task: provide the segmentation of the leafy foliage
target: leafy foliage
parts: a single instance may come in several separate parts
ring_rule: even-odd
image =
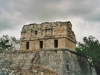
[[[83,43],[78,43],[79,46],[78,46],[76,50],[77,50],[78,53],[86,57],[87,60],[90,66],[90,70],[92,70],[93,67],[98,68],[96,69],[100,70],[100,45],[99,41],[92,36],[88,36],[90,37],[84,37],[83,39]]]
[[[2,35],[4,36],[0,37],[0,50],[11,49],[11,50],[15,49],[15,46],[20,43],[20,41],[14,37],[11,36],[10,38],[8,35]]]

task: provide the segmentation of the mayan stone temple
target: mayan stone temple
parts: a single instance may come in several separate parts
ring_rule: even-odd
[[[72,30],[72,25],[70,21],[66,21],[68,22],[45,22],[40,24],[32,23],[34,24],[24,25],[21,32],[21,50],[48,50],[63,49],[70,49],[75,51],[76,45],[76,40],[74,32]]]
[[[87,62],[83,57],[77,54],[76,49],[76,40],[75,35],[72,29],[72,25],[70,21],[62,22],[56,21],[58,22],[46,22],[39,24],[34,23],[32,24],[24,25],[22,28],[21,33],[21,37],[20,50],[13,51],[9,50],[8,52],[0,53],[0,75],[92,75],[96,75],[96,73],[97,72],[93,71],[93,74],[91,74],[88,63]]]
[[[55,22],[46,22],[39,24],[34,23],[26,25],[24,25],[21,32],[21,36],[20,51],[22,53],[27,53],[29,54],[25,56],[22,58],[27,59],[27,64],[26,65],[30,63],[31,65],[31,69],[33,70],[33,74],[35,70],[36,72],[37,73],[33,75],[91,75],[88,67],[86,61],[83,62],[85,63],[81,65],[78,56],[77,58],[76,47],[76,38],[74,33],[72,29],[72,25],[70,21],[63,22],[59,21]],[[29,62],[28,61],[31,60],[31,63]]]

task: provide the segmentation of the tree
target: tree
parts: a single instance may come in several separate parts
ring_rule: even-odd
[[[9,49],[14,50],[16,46],[17,45],[21,42],[20,41],[14,37],[11,36],[10,38],[8,35],[2,35],[4,36],[0,37],[0,50],[5,50],[9,48]]]
[[[11,37],[11,45],[13,49],[15,49],[17,48],[15,47],[20,45],[20,40],[15,38],[16,37],[11,36],[10,39]]]
[[[85,57],[88,62],[90,66],[90,71],[92,71],[92,68],[95,67],[97,74],[100,75],[100,44],[98,40],[96,39],[94,38],[96,37],[90,36],[88,37],[84,37],[83,39],[83,43],[78,43],[78,47],[76,48],[77,52]]]

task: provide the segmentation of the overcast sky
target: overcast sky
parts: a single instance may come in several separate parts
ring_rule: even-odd
[[[16,36],[14,37],[20,38],[20,34],[22,26],[26,24],[33,23],[40,23],[50,21],[48,22],[57,21],[71,21],[71,22],[73,26],[73,31],[74,31],[76,35],[77,41],[82,41],[82,39],[84,36],[88,36],[91,35],[95,37],[99,40],[100,40],[100,0],[0,0],[0,36],[5,35]]]

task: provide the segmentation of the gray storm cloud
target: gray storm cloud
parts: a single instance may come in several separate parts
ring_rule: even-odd
[[[64,21],[68,20],[72,21],[73,26],[78,39],[79,39],[85,36],[89,35],[93,35],[99,38],[99,35],[98,35],[100,31],[99,28],[100,28],[99,23],[100,25],[99,19],[100,21],[100,14],[99,16],[100,10],[100,1],[98,0],[8,0],[0,0],[0,31],[3,31],[16,29],[20,27],[24,24],[28,22],[29,23],[36,22],[53,21],[59,20]],[[81,33],[81,34],[79,33],[80,31]]]

